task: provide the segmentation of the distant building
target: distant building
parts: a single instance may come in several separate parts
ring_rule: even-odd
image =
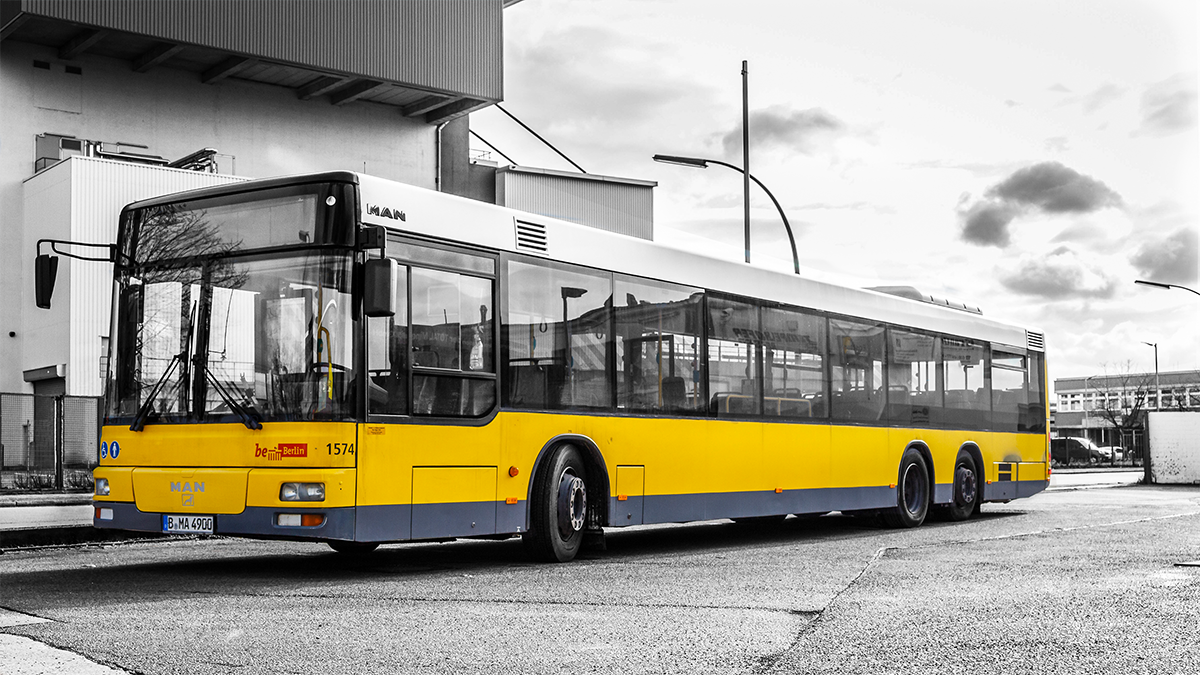
[[[1126,417],[1135,413],[1139,415],[1158,410],[1200,410],[1200,371],[1158,372],[1158,390],[1155,389],[1155,373],[1127,373],[1108,375],[1096,375],[1080,378],[1063,378],[1055,380],[1056,407],[1053,423],[1055,437],[1086,437],[1100,445],[1117,445],[1141,443],[1140,431],[1134,430],[1135,439],[1121,438],[1110,417],[1114,417],[1125,426]],[[1140,426],[1140,420],[1131,420],[1132,426]]]

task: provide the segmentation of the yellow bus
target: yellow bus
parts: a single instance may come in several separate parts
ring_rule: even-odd
[[[116,248],[107,399],[94,501],[97,528],[324,541],[339,551],[366,552],[385,542],[521,536],[535,559],[566,562],[607,527],[729,518],[765,520],[835,511],[874,514],[893,527],[917,527],[930,515],[959,521],[977,512],[981,503],[1026,497],[1046,488],[1049,475],[1043,335],[985,317],[972,308],[835,285],[677,250],[648,241],[349,172],[332,172],[213,187],[137,202],[123,209]]]

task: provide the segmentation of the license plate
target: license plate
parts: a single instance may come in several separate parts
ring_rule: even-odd
[[[194,533],[213,534],[214,516],[169,515],[165,514],[162,517],[162,532],[167,533]]]

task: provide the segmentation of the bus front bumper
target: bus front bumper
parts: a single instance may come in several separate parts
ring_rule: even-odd
[[[288,509],[284,507],[246,507],[240,514],[214,514],[212,534],[302,540],[353,540],[355,529],[355,507],[345,507],[318,509]],[[133,502],[94,501],[93,523],[96,528],[150,532],[165,532],[164,516],[169,514],[140,511]],[[321,513],[324,517],[321,524],[313,526],[298,526],[281,525],[279,516],[285,514],[310,514]]]

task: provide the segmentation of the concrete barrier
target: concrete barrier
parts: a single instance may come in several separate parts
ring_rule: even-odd
[[[1200,484],[1200,412],[1181,411],[1149,412],[1147,421],[1150,458],[1149,475],[1151,483],[1164,484]]]

